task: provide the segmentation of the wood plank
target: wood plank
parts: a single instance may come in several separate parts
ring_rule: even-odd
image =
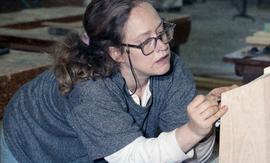
[[[43,22],[42,25],[49,27],[53,27],[64,28],[72,28],[70,29],[77,28],[83,28],[82,26],[82,22],[80,21],[73,22],[71,23],[61,22],[57,22],[45,21],[47,22]]]
[[[223,94],[222,93],[222,98],[221,105],[227,105],[229,108],[228,112],[221,118],[220,139],[219,159],[219,163],[266,163],[270,162],[270,99],[269,101],[270,93],[270,76],[265,76],[267,77],[259,79]]]
[[[259,31],[255,33],[254,32],[254,36],[265,37],[270,38],[270,32]]]
[[[246,37],[246,43],[247,43],[251,45],[264,46],[270,46],[270,38],[262,36],[248,36],[250,37]]]
[[[5,28],[0,28],[0,39],[5,36],[11,36],[19,38],[26,38],[30,40],[31,39],[39,40],[50,41],[59,41],[57,40],[62,39],[66,36],[64,34],[63,36],[59,35],[60,36],[50,34],[49,31],[49,27],[40,27],[42,28],[37,28],[26,30],[21,30]],[[82,28],[72,28],[71,31],[78,32],[78,33],[82,33],[83,32]]]
[[[9,48],[22,50],[33,51],[48,52],[48,50],[47,49],[51,47],[54,43],[58,41],[62,41],[64,39],[65,35],[53,35],[49,33],[49,28],[51,27],[41,27],[39,28],[38,28],[23,30],[4,28],[0,28],[0,45],[4,46]],[[74,28],[68,25],[70,23],[66,23],[67,27],[68,28],[60,28],[62,29],[66,29],[71,32],[78,32],[79,34],[83,33],[83,29],[79,27]]]
[[[34,9],[26,9],[18,12],[14,12],[2,14],[0,14],[0,27],[4,27],[20,29],[27,29],[35,27],[40,27],[42,23],[42,22],[47,21],[68,22],[81,20],[85,9],[85,7],[68,6],[65,6],[61,7],[42,8]]]

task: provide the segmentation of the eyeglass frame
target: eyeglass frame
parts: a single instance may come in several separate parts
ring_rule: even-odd
[[[156,37],[150,37],[138,45],[131,44],[127,44],[123,43],[120,45],[133,48],[135,48],[140,49],[143,55],[147,56],[154,52],[155,49],[157,44],[157,41],[160,40],[164,43],[161,39],[161,35],[165,33],[163,32],[166,32],[166,29],[163,30],[163,31],[159,33]],[[148,43],[150,39],[154,39],[155,41],[155,46],[154,50],[150,52],[147,54],[145,54],[143,50],[144,46]],[[172,30],[172,38],[167,42],[165,44],[169,43],[173,38],[174,34],[174,29],[176,25],[175,23],[170,22],[166,21],[163,19],[161,20],[163,21],[162,24],[166,24],[170,25],[170,28],[168,29]]]

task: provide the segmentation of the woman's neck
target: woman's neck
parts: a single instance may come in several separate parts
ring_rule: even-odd
[[[133,75],[130,70],[128,71],[121,71],[121,73],[124,78],[128,88],[131,92],[134,92],[135,90],[136,88],[136,90],[135,94],[139,96],[140,97],[142,97],[143,94],[148,82],[150,77],[148,76],[139,75],[139,74],[135,72],[136,74],[136,79],[138,79],[135,82],[135,80]],[[136,82],[137,81],[137,84],[136,86]]]

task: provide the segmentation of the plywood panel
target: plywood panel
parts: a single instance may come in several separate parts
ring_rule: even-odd
[[[265,76],[250,83],[225,93],[222,96],[222,105],[227,105],[229,108],[229,110],[225,116],[221,118],[220,140],[219,163],[270,163],[270,76]]]

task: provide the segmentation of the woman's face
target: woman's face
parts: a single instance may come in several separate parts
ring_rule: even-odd
[[[151,4],[144,2],[139,5],[132,10],[124,28],[125,37],[122,43],[127,44],[138,45],[148,39],[152,37],[157,37],[159,33],[163,31],[163,26],[162,21],[158,14]],[[139,78],[143,77],[143,78],[147,77],[154,75],[160,75],[164,74],[169,70],[170,66],[170,52],[169,43],[165,44],[160,40],[158,38],[156,46],[153,51],[150,55],[146,56],[142,53],[141,49],[130,47],[128,47],[132,64],[136,74]],[[128,59],[128,55],[125,53],[121,55],[124,57],[123,61],[120,65],[121,70],[130,70],[130,65]]]

